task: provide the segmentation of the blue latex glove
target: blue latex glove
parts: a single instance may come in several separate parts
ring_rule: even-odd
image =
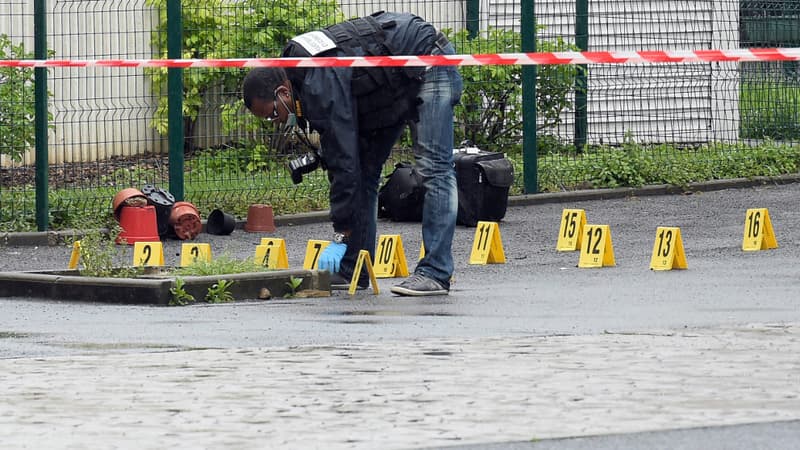
[[[347,245],[343,243],[338,243],[332,242],[327,246],[326,246],[319,258],[318,267],[321,270],[327,270],[332,273],[339,271],[341,261],[347,249]]]

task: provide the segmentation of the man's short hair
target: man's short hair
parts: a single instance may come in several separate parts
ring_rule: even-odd
[[[275,89],[286,81],[287,77],[284,69],[279,67],[262,67],[250,70],[246,75],[243,82],[242,90],[244,103],[247,108],[250,109],[255,98],[263,101],[273,99]]]

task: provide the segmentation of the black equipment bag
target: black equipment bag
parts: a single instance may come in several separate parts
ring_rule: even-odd
[[[500,221],[505,215],[507,207],[509,189],[514,180],[513,165],[502,153],[480,151],[475,147],[464,149],[457,149],[454,153],[454,158],[458,190],[458,209],[457,224],[471,227],[476,226],[478,221]]]
[[[487,152],[472,148],[458,149],[454,152],[454,157],[458,195],[458,207],[457,224],[472,227],[476,226],[478,221],[500,221],[506,214],[509,189],[514,180],[513,165],[502,153]],[[395,164],[395,169],[386,179],[378,194],[378,217],[407,222],[421,221],[424,198],[424,188],[421,177],[416,171],[412,163],[405,162]]]
[[[378,218],[388,218],[394,221],[404,221],[408,222],[421,221],[424,199],[424,189],[421,176],[417,172],[412,164],[407,162],[400,162],[395,165],[395,170],[390,174],[386,176],[386,180],[378,192]]]

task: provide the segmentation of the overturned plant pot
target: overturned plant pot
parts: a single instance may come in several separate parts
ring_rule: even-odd
[[[159,237],[167,237],[170,230],[170,220],[172,209],[175,203],[175,199],[173,195],[164,189],[149,184],[142,187],[142,192],[147,199],[149,205],[154,206],[156,210],[158,230]]]
[[[120,213],[122,208],[127,206],[138,207],[142,207],[148,204],[147,199],[142,191],[135,188],[125,188],[116,193],[112,201],[112,209],[114,213],[114,217],[118,222],[120,219]]]
[[[206,227],[206,232],[213,235],[228,235],[232,233],[236,225],[236,220],[233,215],[226,213],[219,209],[215,209],[210,214],[207,220]]]
[[[276,228],[274,221],[274,213],[271,205],[257,204],[252,204],[248,209],[247,221],[244,227],[245,231],[250,232],[274,232]]]
[[[170,217],[170,224],[173,228],[175,234],[179,239],[186,240],[194,239],[202,230],[202,224],[199,213],[196,207],[191,203],[183,201],[178,201],[173,205]]]
[[[122,230],[116,239],[117,244],[125,243],[129,245],[133,245],[137,242],[152,242],[160,240],[158,231],[156,211],[154,207],[149,205],[140,207],[136,206],[123,206],[119,207],[119,222]]]

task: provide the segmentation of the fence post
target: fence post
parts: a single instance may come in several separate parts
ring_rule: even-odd
[[[467,0],[466,11],[466,27],[468,31],[468,35],[471,40],[476,37],[478,33],[479,29],[479,16],[480,0]]]
[[[588,84],[587,79],[588,65],[576,65],[575,93],[575,114],[574,137],[574,143],[576,151],[582,151],[587,141],[587,132],[588,128],[587,109]],[[589,0],[576,0],[575,42],[580,51],[588,51],[589,21],[588,23],[589,7]]]
[[[538,151],[537,136],[536,84],[537,69],[536,65],[523,65],[522,70],[522,102],[523,124],[523,187],[525,193],[538,193],[538,166],[537,155]],[[521,0],[521,43],[523,52],[536,52],[536,33],[535,0]]]
[[[184,131],[182,107],[183,103],[183,69],[177,68],[168,68],[168,135],[169,157],[169,192],[179,201],[184,200]],[[168,32],[167,47],[168,59],[180,59],[182,55],[182,21],[181,0],[167,0],[167,28]]]
[[[35,131],[35,195],[36,221],[38,231],[47,231],[49,224],[49,205],[48,194],[49,172],[48,143],[47,74],[47,68],[34,68],[35,117],[34,121]],[[46,0],[34,0],[34,57],[39,60],[48,58],[47,51]]]

